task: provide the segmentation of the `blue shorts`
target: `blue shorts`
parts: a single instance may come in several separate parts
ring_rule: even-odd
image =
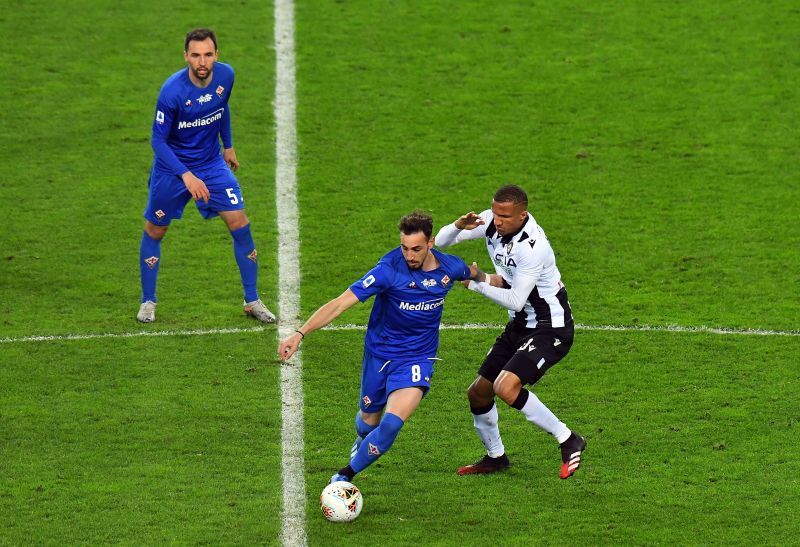
[[[147,206],[144,212],[144,217],[153,224],[166,227],[174,219],[182,218],[183,211],[191,196],[180,176],[163,172],[154,166],[149,179],[149,196]],[[192,173],[205,183],[211,195],[208,203],[198,199],[196,206],[203,218],[208,219],[218,215],[219,211],[240,210],[244,208],[242,193],[236,178],[220,156],[219,162],[202,168],[192,169]]]
[[[416,386],[422,388],[425,394],[428,392],[434,372],[433,365],[436,358],[424,358],[396,360],[389,361],[374,356],[365,351],[362,364],[362,375],[360,408],[363,412],[370,413],[380,412],[386,405],[388,395],[394,391],[399,389]]]

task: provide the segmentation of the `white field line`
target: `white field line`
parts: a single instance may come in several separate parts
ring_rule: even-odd
[[[197,336],[227,334],[256,333],[266,331],[268,327],[257,326],[253,327],[199,329],[193,330],[146,331],[125,333],[101,333],[29,336],[0,338],[0,343],[10,343],[84,340],[108,338],[124,338],[174,336]],[[794,330],[740,329],[721,327],[693,327],[673,325],[669,326],[643,325],[634,326],[618,325],[586,325],[578,324],[575,329],[589,331],[650,332],[685,333],[701,333],[725,335],[764,336],[777,336],[800,337],[800,331]],[[463,330],[502,329],[504,324],[482,323],[470,323],[466,324],[442,324],[439,330]],[[365,330],[367,325],[347,324],[327,326],[324,330]],[[287,326],[281,332],[286,335],[294,331]],[[287,320],[283,319],[281,329]]]
[[[277,209],[279,282],[278,333],[281,340],[298,329],[300,282],[300,246],[296,183],[297,161],[294,8],[292,0],[276,0],[274,7],[274,44],[276,55],[276,74],[274,108],[276,131],[276,205]],[[304,431],[302,373],[302,354],[299,350],[290,361],[281,365],[281,398],[282,402],[281,423],[283,504],[281,542],[285,547],[307,546],[305,505],[306,501],[304,466]]]

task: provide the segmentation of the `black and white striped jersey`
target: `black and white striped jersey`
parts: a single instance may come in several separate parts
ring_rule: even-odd
[[[494,287],[487,282],[470,282],[470,289],[483,295],[509,310],[510,320],[527,328],[544,327],[562,327],[573,320],[566,290],[557,267],[554,253],[544,231],[529,212],[526,222],[517,233],[501,237],[496,231],[491,210],[485,210],[480,215],[486,223],[471,230],[460,230],[452,224],[443,227],[436,236],[435,242],[438,247],[445,248],[460,242],[485,237],[487,250],[497,273],[504,281],[504,288]]]

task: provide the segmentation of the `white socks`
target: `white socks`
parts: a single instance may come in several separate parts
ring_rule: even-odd
[[[525,416],[527,420],[533,423],[554,436],[560,444],[567,440],[571,434],[571,430],[552,413],[538,398],[534,393],[528,391],[528,396],[527,400],[520,410]],[[496,408],[494,410],[496,417]]]
[[[498,457],[504,454],[505,450],[500,435],[498,424],[498,414],[496,405],[493,403],[491,408],[488,412],[481,414],[473,414],[474,426],[477,433],[487,452],[490,457]]]

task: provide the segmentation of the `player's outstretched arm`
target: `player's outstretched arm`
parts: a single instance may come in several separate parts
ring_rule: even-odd
[[[334,320],[340,315],[359,301],[350,288],[347,288],[341,295],[322,306],[293,334],[280,342],[278,353],[280,358],[285,361],[289,359],[297,350],[301,342],[309,333],[324,327]]]
[[[484,236],[485,230],[474,230],[486,223],[485,219],[473,211],[459,217],[454,223],[443,226],[435,236],[435,242],[438,247],[445,248],[460,242]]]

